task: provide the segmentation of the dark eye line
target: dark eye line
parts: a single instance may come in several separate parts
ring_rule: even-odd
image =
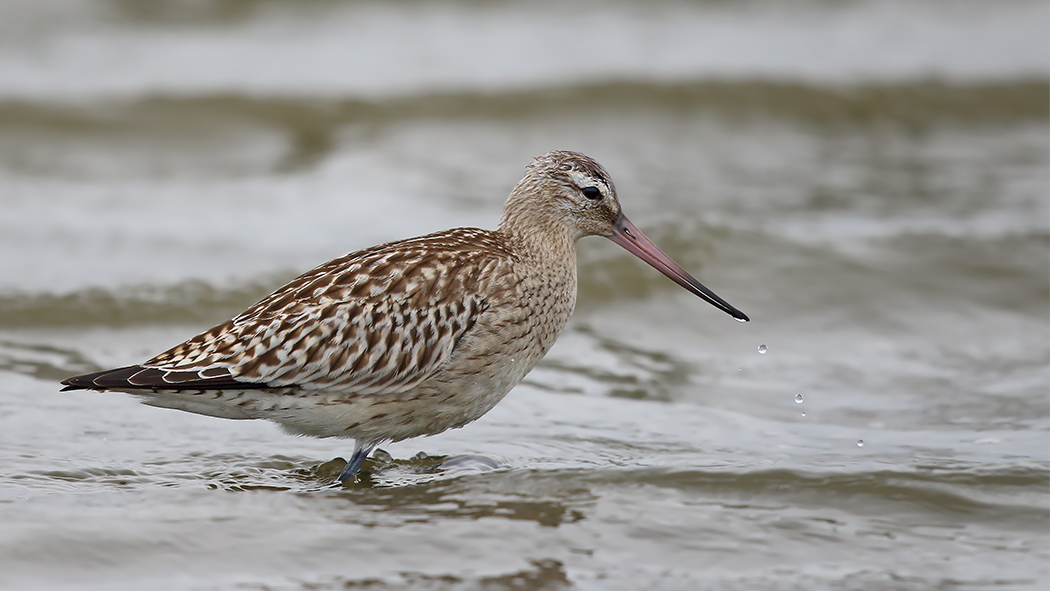
[[[590,186],[581,189],[582,194],[589,199],[594,200],[601,199],[602,196],[600,190],[596,187]]]

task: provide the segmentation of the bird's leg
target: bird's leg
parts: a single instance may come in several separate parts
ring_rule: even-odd
[[[343,483],[353,480],[365,460],[378,443],[358,440],[355,443],[355,449],[350,459],[338,477],[338,482]]]

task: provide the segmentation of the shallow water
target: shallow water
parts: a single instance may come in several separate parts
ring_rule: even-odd
[[[0,588],[20,589],[1045,589],[1050,582],[1050,69],[1048,7],[1038,2],[704,2],[541,4],[556,20],[529,4],[272,2],[201,1],[144,6],[134,2],[15,2],[0,7],[0,555]],[[630,218],[674,258],[753,319],[740,325],[603,239],[581,241],[577,316],[543,363],[490,414],[463,429],[384,447],[352,488],[330,487],[350,442],[289,437],[268,423],[229,421],[142,406],[126,395],[56,391],[62,377],[142,360],[242,310],[295,274],[352,249],[453,226],[495,226],[504,198],[531,157],[554,148],[581,149],[609,168]]]

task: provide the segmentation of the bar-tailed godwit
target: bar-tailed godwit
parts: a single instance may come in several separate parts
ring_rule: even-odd
[[[377,443],[439,433],[472,422],[490,410],[527,374],[552,346],[574,309],[577,288],[576,241],[588,235],[606,236],[686,289],[743,322],[748,317],[713,293],[658,249],[623,215],[610,175],[595,160],[576,152],[554,151],[535,159],[509,196],[497,230],[461,228],[390,243],[348,254],[303,274],[236,317],[138,365],[68,378],[64,389],[114,390],[139,395],[146,404],[233,419],[270,419],[292,434],[355,439],[354,452],[338,480],[351,480]]]

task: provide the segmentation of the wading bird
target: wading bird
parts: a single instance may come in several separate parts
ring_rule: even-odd
[[[355,439],[354,452],[338,480],[352,479],[369,453],[381,442],[435,434],[470,423],[488,412],[525,376],[552,346],[574,310],[577,288],[576,241],[591,234],[609,238],[691,292],[743,322],[749,318],[709,290],[656,247],[623,215],[610,175],[595,160],[576,152],[554,151],[536,158],[509,196],[497,230],[461,228],[381,245],[345,255],[301,275],[236,317],[138,365],[68,378],[64,389],[114,390],[139,395],[146,404],[230,419],[270,419],[292,434]]]

